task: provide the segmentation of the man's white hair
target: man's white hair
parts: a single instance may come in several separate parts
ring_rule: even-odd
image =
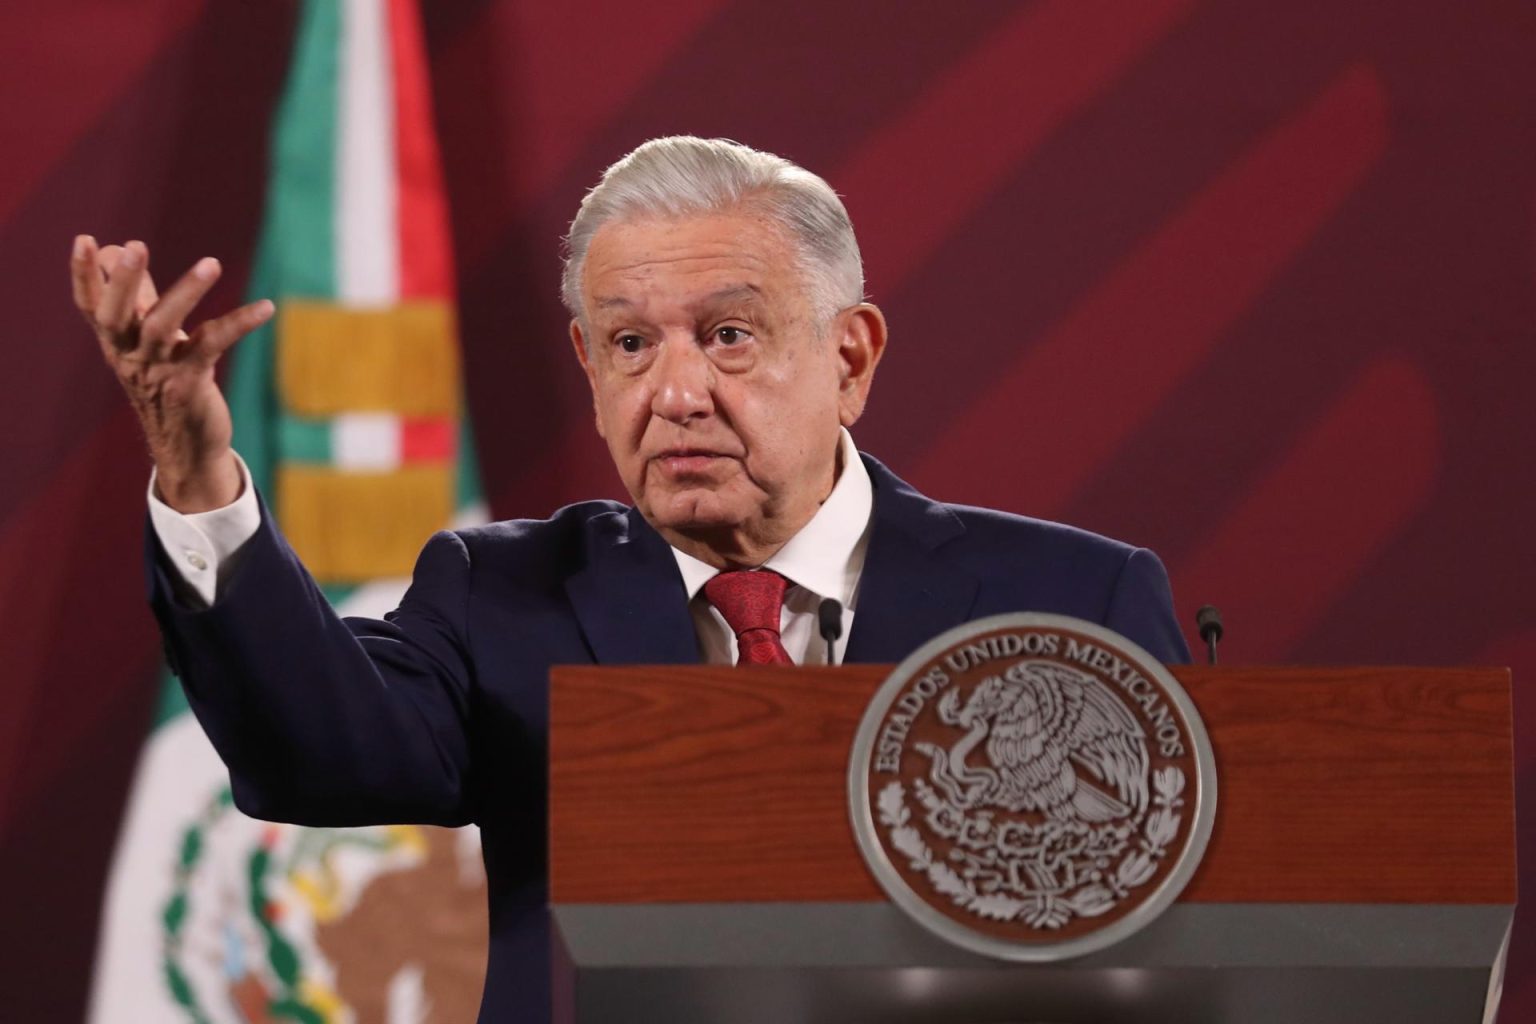
[[[660,216],[677,217],[737,209],[765,212],[785,230],[790,242],[796,247],[814,313],[823,327],[841,309],[862,302],[864,285],[862,261],[850,219],[840,199],[825,180],[781,157],[726,139],[673,136],[649,140],[610,166],[584,198],[566,238],[566,257],[560,293],[569,312],[586,326],[581,289],[583,268],[591,242],[601,227],[611,222]]]

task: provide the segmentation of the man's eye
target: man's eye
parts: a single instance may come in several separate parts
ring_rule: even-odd
[[[740,328],[732,327],[721,327],[716,332],[716,337],[723,345],[730,346],[744,340],[749,337],[748,332]]]
[[[628,354],[634,354],[639,352],[644,346],[644,339],[637,335],[630,334],[620,336],[616,341],[619,348],[624,352]]]

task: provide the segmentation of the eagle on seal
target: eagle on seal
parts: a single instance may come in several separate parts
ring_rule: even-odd
[[[1102,683],[1087,674],[1051,662],[1021,661],[977,684],[962,707],[959,690],[949,690],[938,704],[938,717],[945,723],[968,731],[947,750],[925,743],[918,746],[931,760],[930,781],[962,810],[991,805],[1013,812],[1037,810],[1053,820],[1102,823],[1147,809],[1149,761],[1144,731],[1122,702]],[[984,742],[989,767],[968,764],[966,758]]]

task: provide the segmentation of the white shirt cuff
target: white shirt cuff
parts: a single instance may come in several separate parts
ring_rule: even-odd
[[[221,508],[199,513],[183,514],[173,509],[156,495],[156,475],[153,470],[148,489],[148,500],[151,523],[168,560],[177,570],[177,579],[186,587],[178,588],[183,599],[207,608],[215,602],[219,589],[233,573],[241,547],[260,529],[261,515],[260,508],[245,462],[235,453],[241,477],[241,492],[234,502]]]

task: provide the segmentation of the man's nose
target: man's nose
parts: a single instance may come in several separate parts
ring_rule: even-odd
[[[662,342],[652,369],[655,387],[652,406],[653,415],[675,423],[682,423],[711,414],[713,410],[712,392],[714,368],[693,336],[667,336]]]

